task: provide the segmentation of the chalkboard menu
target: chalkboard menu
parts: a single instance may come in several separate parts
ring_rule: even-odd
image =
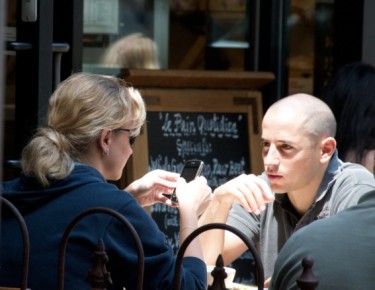
[[[129,181],[139,178],[150,170],[162,169],[174,172],[181,172],[185,161],[191,159],[199,159],[205,161],[204,175],[213,189],[230,179],[244,173],[261,173],[263,169],[260,144],[260,127],[262,115],[262,105],[261,94],[255,91],[235,90],[173,89],[164,89],[146,88],[141,92],[146,102],[147,114],[147,120],[134,148],[133,155],[126,166],[130,169],[126,175]],[[151,215],[166,236],[167,241],[172,247],[176,254],[179,244],[179,220],[178,209],[169,207],[162,204],[156,204],[149,208]],[[233,263],[233,267],[237,269],[235,282],[254,282],[250,272],[254,267],[254,261],[247,252]]]
[[[224,113],[160,112],[149,112],[147,119],[149,147],[149,170],[160,169],[177,172],[181,172],[185,160],[192,159],[201,159],[205,164],[203,174],[207,179],[209,184],[213,189],[230,179],[244,173],[250,172],[250,162],[249,152],[250,148],[248,132],[248,116],[244,113]],[[151,207],[151,215],[158,225],[167,236],[167,241],[172,247],[176,254],[179,244],[179,227],[178,210],[162,204],[157,204]],[[247,253],[234,262],[238,264],[248,263],[254,267],[251,257]],[[237,276],[241,275],[241,282],[249,279],[244,279],[250,272],[249,267],[237,267],[239,272]],[[245,270],[241,274],[241,269]]]
[[[248,124],[247,113],[223,113],[217,112],[213,113],[171,112],[149,112],[147,118],[149,149],[149,170],[160,169],[176,172],[181,172],[185,161],[189,159],[199,159],[205,162],[203,174],[207,179],[209,184],[213,189],[234,177],[250,171]],[[167,235],[170,243],[175,250],[178,248],[178,235],[179,229],[177,209],[171,208],[161,204],[157,204],[150,209],[153,218]]]
[[[238,113],[201,113],[179,112],[149,112],[147,119],[148,131],[149,149],[149,169],[163,168],[170,171],[181,172],[185,160],[192,159],[202,159],[205,163],[203,174],[208,180],[210,186],[216,187],[226,181],[230,178],[250,170],[249,159],[249,141],[247,123],[247,115]]]

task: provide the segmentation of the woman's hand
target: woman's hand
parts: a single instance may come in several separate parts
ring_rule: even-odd
[[[138,202],[142,206],[149,206],[159,202],[172,206],[172,202],[167,198],[162,193],[171,194],[177,185],[177,180],[180,174],[161,170],[154,170],[144,175],[142,178],[141,178],[131,183],[125,190],[131,194]]]
[[[196,178],[188,183],[186,183],[185,179],[181,178],[178,179],[177,184],[176,192],[179,202],[178,206],[181,210],[185,209],[197,213],[198,216],[202,214],[208,205],[211,200],[212,196],[212,192],[211,188],[207,185],[207,181],[205,177],[201,176]]]

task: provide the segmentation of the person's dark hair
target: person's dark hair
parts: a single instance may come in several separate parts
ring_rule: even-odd
[[[355,162],[360,164],[367,151],[375,149],[375,67],[361,62],[356,62],[342,66],[329,82],[323,93],[322,98],[331,108],[337,121],[337,132],[336,134],[337,146],[340,159],[345,160],[349,152],[354,153]]]

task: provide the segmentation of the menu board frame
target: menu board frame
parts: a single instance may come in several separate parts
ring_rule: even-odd
[[[247,114],[248,126],[248,132],[243,132],[248,134],[250,165],[250,173],[259,174],[263,171],[260,142],[261,140],[261,123],[263,115],[261,93],[255,90],[226,90],[184,89],[169,89],[147,88],[141,88],[140,91],[145,101],[147,112],[193,112],[212,113],[216,112],[225,113],[236,113]],[[148,126],[146,121],[134,147],[132,156],[129,160],[124,173],[123,186],[141,177],[149,171],[149,152],[148,148],[149,142],[157,142],[157,140],[148,140]]]
[[[167,112],[186,113],[238,113],[247,115],[247,132],[241,133],[246,135],[249,146],[249,173],[257,174],[261,174],[263,170],[263,166],[260,141],[261,141],[261,124],[263,116],[262,99],[261,92],[256,90],[205,89],[183,89],[171,88],[167,89],[155,88],[141,88],[140,91],[146,103],[147,113]],[[149,148],[150,142],[158,142],[157,145],[162,147],[161,138],[153,138],[153,140],[148,140],[148,122],[146,121],[140,135],[137,139],[132,156],[129,160],[124,175],[122,188],[134,180],[140,178],[149,171]],[[177,209],[160,204],[157,204],[147,209],[160,228],[166,235],[166,242],[168,242],[176,253],[178,247],[179,235],[178,231],[179,223]],[[245,252],[241,257],[234,261],[232,266],[237,269],[236,281],[247,282],[254,282],[255,264],[249,252]]]

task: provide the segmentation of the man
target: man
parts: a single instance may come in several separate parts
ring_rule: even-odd
[[[319,283],[317,289],[327,290],[336,289],[373,289],[375,284],[375,266],[374,262],[375,258],[375,248],[374,244],[375,236],[375,191],[371,191],[362,197],[359,201],[357,205],[343,211],[331,218],[318,221],[310,226],[302,229],[293,235],[284,246],[279,255],[275,265],[275,269],[272,279],[270,289],[299,289],[296,282],[301,276],[303,269],[301,262],[304,257],[310,257],[314,261],[312,270]]]
[[[318,219],[333,215],[344,209],[356,204],[358,200],[364,193],[375,189],[375,181],[373,175],[360,165],[344,163],[338,159],[335,139],[336,121],[329,107],[319,99],[305,94],[297,94],[282,99],[273,104],[265,114],[262,124],[262,153],[264,168],[263,176],[242,175],[225,183],[214,191],[213,199],[200,220],[200,225],[215,222],[225,222],[241,230],[258,245],[265,272],[266,285],[267,287],[279,252],[284,244],[294,231]],[[206,264],[215,264],[218,254],[222,254],[226,265],[241,255],[247,248],[241,239],[232,233],[218,230],[204,232],[201,237],[205,251]]]

